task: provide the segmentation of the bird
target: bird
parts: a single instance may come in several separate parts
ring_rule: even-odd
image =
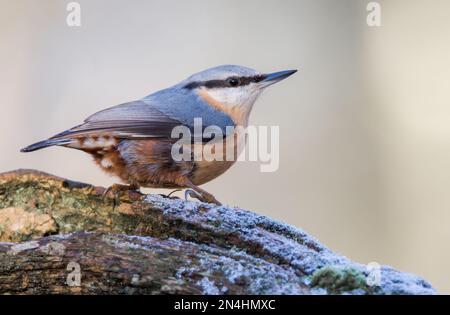
[[[102,110],[86,118],[83,123],[49,138],[23,148],[20,152],[30,152],[53,146],[60,146],[80,150],[92,155],[95,162],[106,172],[119,178],[124,184],[114,184],[106,191],[135,190],[142,188],[165,188],[181,190],[186,189],[185,197],[190,196],[203,202],[221,205],[214,195],[199,187],[221,175],[233,165],[236,159],[228,160],[182,160],[174,159],[172,149],[177,139],[173,139],[173,129],[181,126],[193,131],[195,119],[201,119],[203,129],[207,126],[214,126],[223,132],[222,137],[214,141],[222,146],[229,137],[243,137],[235,132],[227,133],[227,127],[247,127],[251,111],[256,100],[266,88],[294,74],[298,70],[289,70],[270,73],[262,73],[247,67],[235,65],[221,65],[194,74],[171,87],[157,91],[138,100],[125,103]],[[203,148],[211,139],[207,137],[203,137],[198,141],[190,142],[186,146]],[[235,146],[235,157],[242,149]]]

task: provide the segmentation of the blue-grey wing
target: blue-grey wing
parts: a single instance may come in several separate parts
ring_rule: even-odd
[[[103,110],[87,118],[84,123],[57,135],[51,138],[60,139],[78,137],[107,133],[118,138],[171,138],[173,128],[181,125],[189,128],[193,135],[195,118],[202,118],[202,125],[203,129],[209,126],[215,126],[219,128],[223,135],[226,135],[226,127],[234,125],[232,120],[225,113],[217,111],[192,92],[184,89],[176,88],[169,88],[171,89],[162,90],[140,100],[122,104]]]

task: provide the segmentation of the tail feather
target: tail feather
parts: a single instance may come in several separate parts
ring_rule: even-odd
[[[21,148],[21,152],[30,152],[34,151],[48,147],[58,145],[64,145],[69,143],[73,140],[69,139],[50,139],[42,141],[33,144],[22,149]]]

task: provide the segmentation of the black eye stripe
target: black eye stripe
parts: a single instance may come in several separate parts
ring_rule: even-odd
[[[261,75],[256,75],[258,76],[238,77],[230,77],[224,80],[218,80],[198,81],[192,82],[183,87],[189,89],[194,89],[199,87],[214,88],[219,88],[232,87],[243,86],[247,85],[251,83],[256,83],[261,81],[267,76]],[[239,82],[239,84],[235,86],[231,86],[229,80],[232,79],[237,79]]]

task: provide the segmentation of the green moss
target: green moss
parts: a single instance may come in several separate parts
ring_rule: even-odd
[[[311,282],[311,286],[318,287],[326,289],[328,293],[335,294],[340,294],[351,291],[360,289],[364,290],[367,294],[371,294],[373,289],[369,287],[366,282],[366,276],[360,271],[353,268],[334,266],[327,266],[317,271],[312,275]]]

